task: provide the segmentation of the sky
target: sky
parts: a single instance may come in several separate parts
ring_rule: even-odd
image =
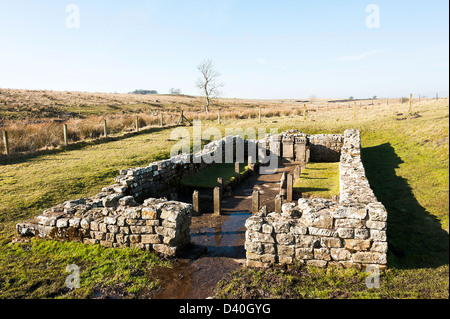
[[[221,96],[231,98],[283,99],[325,98],[357,98],[415,96],[448,96],[449,78],[449,5],[447,0],[409,1],[404,0],[368,1],[335,0],[295,1],[239,0],[139,1],[73,0],[69,1],[53,0],[26,1],[22,0],[0,0],[0,88],[8,88],[127,93],[137,89],[155,90],[163,94],[174,88],[180,89],[182,94],[201,95],[195,84],[199,74],[197,67],[204,59],[211,59],[224,85]]]

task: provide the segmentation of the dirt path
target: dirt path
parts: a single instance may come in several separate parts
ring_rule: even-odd
[[[253,190],[260,190],[260,206],[267,205],[268,211],[274,211],[274,197],[279,191],[279,182],[283,171],[291,172],[295,166],[291,164],[286,164],[279,168],[276,174],[250,176],[233,189],[233,194],[222,199],[222,216],[216,216],[207,213],[200,216],[192,217],[191,234],[192,249],[187,251],[175,261],[173,268],[158,268],[153,271],[153,275],[160,280],[164,289],[153,296],[154,299],[203,299],[212,295],[212,290],[219,281],[226,275],[241,267],[245,264],[245,251],[244,247],[245,235],[245,220],[251,216],[252,194]]]

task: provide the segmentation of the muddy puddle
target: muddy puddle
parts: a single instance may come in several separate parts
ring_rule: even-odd
[[[245,221],[252,215],[247,211],[236,211],[216,219],[214,223],[208,227],[195,228],[191,229],[191,237],[192,247],[173,263],[173,268],[157,268],[152,273],[154,277],[159,279],[164,290],[158,292],[153,295],[153,299],[199,299],[206,298],[212,295],[212,289],[226,274],[230,273],[240,267],[245,261],[245,252],[244,248],[245,234]],[[208,216],[200,216],[192,218],[204,218]]]

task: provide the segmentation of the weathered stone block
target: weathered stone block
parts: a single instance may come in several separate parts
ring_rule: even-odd
[[[381,253],[386,253],[388,249],[388,243],[386,242],[378,241],[374,241],[370,250],[373,251]]]
[[[159,214],[160,214],[158,210],[151,207],[144,207],[141,212],[142,218],[143,219],[150,219],[154,220],[159,218]]]
[[[107,225],[108,232],[111,233],[118,233],[119,231],[119,226],[115,225]]]
[[[301,225],[290,226],[290,233],[301,235],[303,235],[307,234],[308,230],[308,227]]]
[[[328,262],[324,260],[306,260],[306,264],[307,266],[320,267],[326,267]]]
[[[312,259],[314,258],[313,249],[314,248],[296,248],[295,251],[295,257],[298,259],[305,260]]]
[[[336,237],[338,234],[336,230],[332,229],[324,229],[313,227],[308,227],[308,233],[311,235],[321,236]]]
[[[352,228],[338,228],[337,231],[339,237],[341,238],[345,238],[345,239],[349,238],[353,238],[354,236],[354,229]]]
[[[337,219],[335,222],[335,227],[338,228],[364,228],[365,226],[365,221],[360,219],[352,219],[349,218],[345,219]]]
[[[375,241],[386,241],[387,239],[386,235],[386,231],[373,229],[370,229],[370,238],[374,240]]]
[[[385,264],[387,263],[386,254],[375,252],[358,252],[352,255],[352,261],[354,262],[366,264]]]
[[[294,236],[291,234],[286,233],[276,234],[276,241],[278,244],[285,245],[289,245],[294,243]]]
[[[277,249],[278,255],[280,255],[294,257],[295,253],[295,249],[294,245],[277,245]]]
[[[289,233],[290,229],[290,225],[289,222],[283,220],[279,220],[272,223],[275,233],[279,233],[277,234],[284,233]]]
[[[316,237],[317,236],[303,235],[298,235],[300,236],[295,236],[295,243],[296,247],[301,248],[316,248],[320,247],[320,238]]]
[[[260,260],[265,263],[272,263],[272,264],[276,262],[276,255],[272,254],[263,254],[262,256],[261,254]]]
[[[65,228],[69,226],[69,218],[61,218],[56,221],[56,227],[59,228]]]
[[[351,254],[347,249],[339,248],[331,248],[330,250],[330,254],[333,260],[339,261],[350,260],[351,256]]]
[[[312,212],[303,212],[302,216],[301,218],[305,225],[309,227],[313,227],[327,229],[332,229],[333,227],[333,218],[330,213]]]
[[[145,244],[161,244],[161,239],[159,235],[153,234],[147,234],[145,235],[141,235],[141,242]]]
[[[263,223],[263,219],[264,218],[253,216],[249,218],[248,218],[245,223],[245,226],[247,230],[256,231],[260,231]]]
[[[366,207],[367,208],[370,220],[377,221],[383,221],[383,222],[387,221],[387,213],[385,207],[381,203],[377,202],[373,203],[369,203]]]
[[[328,237],[323,237],[319,240],[321,241],[321,245],[322,247],[333,248],[340,248],[343,246],[342,241],[340,238]]]
[[[314,254],[314,259],[319,260],[323,260],[330,261],[331,259],[330,250],[327,248],[319,248],[313,250]]]
[[[278,262],[281,264],[292,264],[293,262],[293,257],[290,256],[278,255]]]
[[[271,234],[273,231],[273,226],[272,226],[268,224],[263,224],[262,227],[262,232],[267,234]]]
[[[384,230],[386,230],[386,222],[382,221],[380,221],[368,220],[366,223],[367,227],[371,229]]]
[[[104,223],[108,225],[115,225],[117,221],[117,217],[115,216],[108,216],[104,218]]]
[[[141,235],[137,234],[132,234],[134,235],[129,235],[130,244],[131,243],[139,243],[141,238]]]
[[[346,239],[345,242],[345,248],[351,251],[364,251],[369,250],[372,244],[372,241],[370,240],[350,239]]]
[[[113,233],[107,233],[106,236],[106,241],[111,242],[111,243],[115,241],[115,234]]]
[[[354,232],[354,238],[357,239],[368,239],[370,236],[370,231],[367,229],[355,229]]]

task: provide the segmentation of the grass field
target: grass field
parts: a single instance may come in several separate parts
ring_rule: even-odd
[[[294,187],[293,189],[295,193],[301,193],[304,198],[331,198],[339,195],[339,163],[318,163],[310,162],[302,172],[300,178],[294,183]]]
[[[215,164],[203,170],[196,174],[185,179],[181,181],[182,184],[188,186],[195,186],[205,188],[213,188],[217,186],[217,178],[222,177],[225,187],[231,180],[235,178],[235,163],[221,163],[219,164]],[[246,162],[239,164],[241,174],[248,170],[248,167]]]
[[[216,291],[218,297],[270,296],[279,297],[356,297],[397,298],[401,297],[422,298],[448,298],[449,264],[448,232],[449,198],[449,142],[449,111],[448,98],[437,101],[425,101],[413,105],[413,113],[408,113],[408,104],[377,105],[355,109],[331,109],[308,113],[306,119],[297,115],[264,117],[261,125],[255,117],[238,120],[223,118],[222,125],[217,125],[215,120],[203,120],[202,127],[217,126],[223,133],[225,128],[248,127],[277,128],[281,131],[294,128],[309,133],[341,133],[348,128],[360,129],[362,139],[362,156],[367,176],[376,196],[388,209],[388,264],[390,269],[382,274],[382,287],[375,291],[364,291],[360,284],[364,275],[337,271],[314,288],[310,285],[324,271],[300,270],[292,272],[242,270],[229,279],[229,284],[221,283]],[[170,140],[171,129],[158,129],[154,128],[128,137],[83,143],[64,149],[36,154],[26,159],[18,159],[0,166],[0,189],[2,196],[0,204],[0,297],[68,298],[92,296],[95,290],[105,285],[126,291],[128,297],[145,296],[158,286],[148,271],[134,271],[130,269],[149,269],[158,264],[168,265],[149,253],[118,250],[114,253],[109,250],[86,246],[76,243],[58,243],[35,240],[27,244],[11,244],[15,223],[39,214],[42,210],[67,200],[94,195],[104,186],[112,184],[120,169],[144,165],[149,162],[168,157],[170,148],[175,142]],[[64,270],[69,263],[81,264],[82,290],[68,291],[60,287],[67,275]],[[248,281],[254,276],[259,279],[263,289]],[[299,274],[308,274],[304,282]],[[266,291],[262,296],[258,291]]]

